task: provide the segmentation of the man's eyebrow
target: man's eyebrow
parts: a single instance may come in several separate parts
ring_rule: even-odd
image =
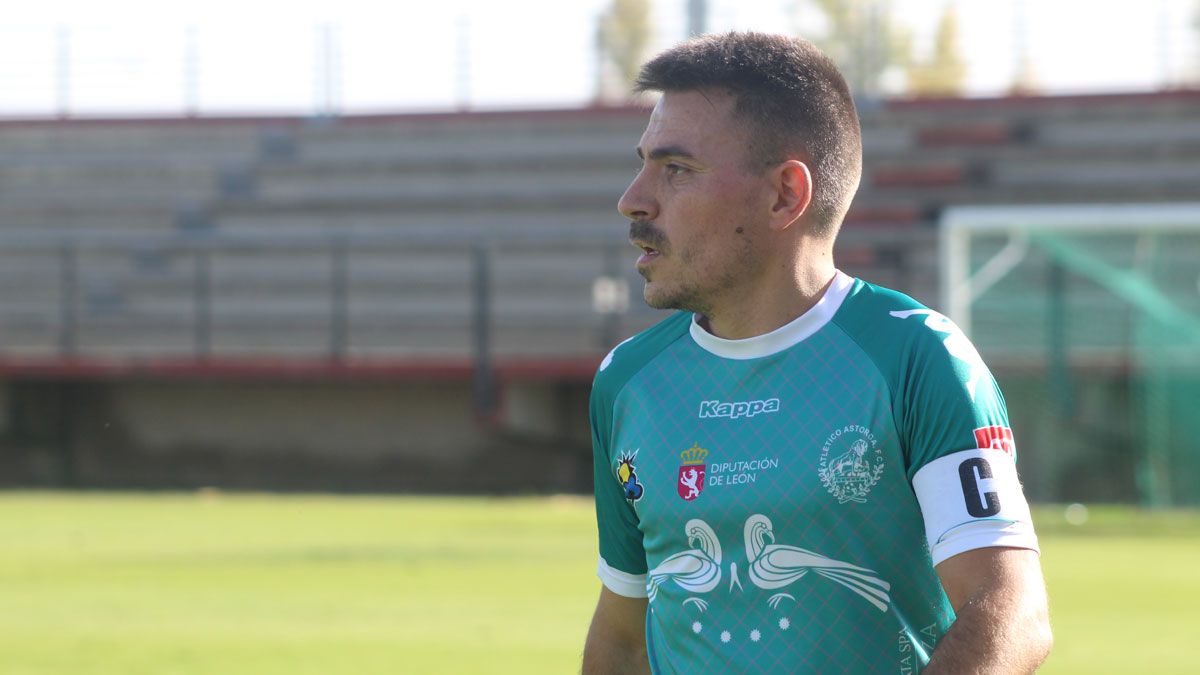
[[[680,146],[670,145],[656,148],[649,152],[649,159],[655,161],[661,160],[670,157],[676,157],[686,159],[695,159],[694,155]],[[638,146],[635,150],[639,158],[645,160],[646,156],[643,152],[642,148]]]

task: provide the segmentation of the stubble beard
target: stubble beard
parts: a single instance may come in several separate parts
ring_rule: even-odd
[[[707,280],[696,278],[678,278],[689,271],[712,270],[711,266],[702,261],[695,250],[688,248],[675,249],[652,225],[643,221],[634,221],[631,225],[631,236],[638,235],[658,248],[662,257],[660,262],[667,262],[668,258],[677,264],[674,280],[669,271],[666,280],[652,280],[649,273],[638,270],[646,281],[643,291],[643,298],[648,306],[655,309],[688,311],[709,318],[719,299],[739,287],[744,279],[759,272],[763,262],[756,254],[749,238],[743,239],[742,244],[715,277]],[[659,286],[652,292],[652,284]]]
[[[643,295],[645,301],[648,306],[655,309],[670,310],[681,310],[703,315],[707,315],[710,304],[704,300],[702,294],[692,285],[681,285],[662,293],[656,294],[651,292],[651,282],[647,280]]]
[[[697,279],[678,279],[673,281],[657,282],[661,287],[658,293],[651,293],[651,281],[648,277],[643,296],[647,305],[655,309],[678,310],[690,312],[705,317],[710,317],[718,298],[737,286],[740,276],[739,271],[747,269],[748,259],[747,253],[744,249],[717,277],[706,281]],[[684,270],[695,270],[703,268],[704,264],[697,261],[697,257],[692,250],[680,250],[678,258],[679,266]]]
[[[702,307],[706,306],[696,285],[692,283],[675,281],[676,288],[659,289],[658,293],[652,292],[651,287],[653,283],[661,287],[665,283],[652,280],[649,272],[638,269],[639,274],[645,279],[643,298],[648,306],[655,309],[672,310],[682,310],[696,312]],[[630,238],[645,242],[658,251],[660,264],[674,258],[674,251],[664,235],[648,221],[636,220],[630,223]],[[686,270],[695,257],[688,251],[680,251],[679,261]]]

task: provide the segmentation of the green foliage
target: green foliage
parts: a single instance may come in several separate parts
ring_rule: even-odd
[[[646,58],[652,35],[650,0],[612,0],[611,5],[600,18],[597,28],[597,44],[603,65],[611,66],[617,80],[614,85],[621,90],[621,95],[628,95],[642,63]],[[600,87],[602,96],[606,95],[604,83]]]
[[[1193,30],[1193,38],[1197,48],[1194,51],[1193,67],[1191,81],[1194,84],[1200,84],[1200,0],[1195,0],[1191,20],[1191,26]]]
[[[935,37],[934,51],[927,60],[912,65],[908,71],[910,93],[920,95],[957,96],[963,93],[966,78],[967,68],[959,39],[959,27],[955,3],[948,3],[939,22]]]
[[[882,90],[882,80],[886,72],[893,67],[906,68],[911,62],[912,33],[896,21],[891,0],[790,0],[795,33],[810,40],[830,56],[843,72],[853,90],[878,95]],[[824,29],[811,28],[812,19],[820,19]]]
[[[4,493],[0,495],[0,655],[0,673],[49,675],[252,673],[256,675],[322,673],[577,673],[584,636],[598,590],[592,505],[585,497],[513,499],[170,494]],[[1093,508],[1085,525],[1069,525],[1061,507],[1036,509],[1058,643],[1043,673],[1192,672],[1189,642],[1200,629],[1200,586],[1194,582],[1195,561],[1200,558],[1200,514],[1193,512],[1152,513],[1116,508]]]

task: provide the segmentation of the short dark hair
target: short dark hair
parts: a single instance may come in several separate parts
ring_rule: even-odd
[[[834,234],[849,206],[861,177],[862,158],[861,129],[850,89],[835,64],[813,44],[800,38],[751,32],[733,32],[690,39],[656,56],[642,67],[634,86],[635,92],[669,92],[724,89],[735,97],[734,114],[751,123],[750,162],[762,165],[774,165],[797,153],[806,153],[815,185],[812,206],[820,234]]]

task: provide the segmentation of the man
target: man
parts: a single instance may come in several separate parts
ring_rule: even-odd
[[[630,241],[644,251],[637,262],[650,306],[683,310],[616,347],[598,368],[591,401],[602,591],[584,649],[584,673],[852,672],[1003,673],[1035,671],[1052,643],[1037,543],[1015,470],[1015,450],[1001,393],[973,347],[950,321],[901,294],[845,276],[834,268],[832,245],[862,173],[860,127],[848,88],[832,62],[806,41],[748,32],[689,40],[644,65],[636,89],[663,92],[636,150],[643,164],[618,206],[631,223]]]

